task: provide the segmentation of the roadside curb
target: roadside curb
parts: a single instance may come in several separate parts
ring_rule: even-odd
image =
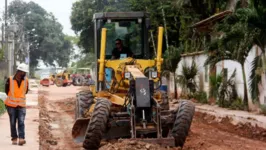
[[[219,122],[223,119],[225,118],[229,118],[230,122],[234,125],[241,124],[245,124],[247,123],[254,127],[259,127],[265,129],[266,129],[266,116],[254,114],[247,112],[244,111],[230,110],[222,108],[216,106],[204,105],[195,104],[196,106],[196,112],[205,113],[209,115],[214,116],[216,121]]]

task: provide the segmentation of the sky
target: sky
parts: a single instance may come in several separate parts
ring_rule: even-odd
[[[42,7],[48,12],[52,12],[54,15],[62,25],[63,27],[63,32],[66,34],[71,35],[75,35],[73,31],[71,29],[70,17],[71,13],[72,3],[73,3],[77,0],[24,0],[22,1],[28,2],[32,1],[38,4]],[[0,0],[0,8],[2,12],[4,9],[5,4],[5,0]],[[14,0],[8,0],[8,4],[9,3]]]

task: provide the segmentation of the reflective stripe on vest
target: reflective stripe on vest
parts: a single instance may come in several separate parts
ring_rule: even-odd
[[[26,103],[26,97],[25,99],[26,95],[27,83],[27,79],[24,80],[23,91],[22,90],[23,94],[23,98],[16,98],[15,95],[15,80],[13,80],[13,77],[10,77],[10,88],[9,92],[10,90],[10,95],[7,96],[7,100],[5,102],[6,105],[13,107],[20,106],[25,107]]]

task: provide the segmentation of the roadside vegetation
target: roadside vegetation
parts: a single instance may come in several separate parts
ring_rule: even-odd
[[[6,109],[4,103],[2,99],[0,99],[0,116],[5,113]],[[0,80],[0,92],[4,92],[4,88],[5,84],[4,80]]]

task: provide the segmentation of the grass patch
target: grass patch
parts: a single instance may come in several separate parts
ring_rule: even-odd
[[[0,80],[0,92],[4,92],[5,88],[5,81],[4,80]]]
[[[188,97],[190,98],[188,99],[194,98],[195,99],[200,103],[207,104],[208,103],[207,94],[206,92],[196,92],[192,94],[191,93]]]
[[[244,110],[244,104],[242,99],[241,98],[237,98],[237,99],[233,101],[229,107],[230,109],[237,110]]]
[[[0,99],[0,116],[5,113],[6,109],[4,102],[4,101]]]
[[[261,115],[262,114],[266,116],[266,105],[261,105],[260,107],[261,111]]]

